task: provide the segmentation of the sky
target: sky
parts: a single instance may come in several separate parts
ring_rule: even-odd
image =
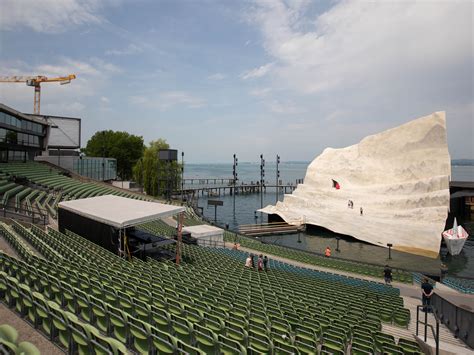
[[[146,143],[164,137],[172,148],[185,152],[185,161],[191,163],[232,162],[234,152],[241,161],[257,161],[262,153],[270,162],[278,153],[283,161],[311,161],[327,147],[339,148],[358,143],[364,137],[438,111],[446,111],[449,149],[452,159],[474,158],[474,66],[473,21],[474,7],[472,1],[378,1],[188,0],[0,0],[0,75],[78,75],[69,85],[42,84],[41,114],[78,117],[82,119],[82,147],[96,131],[106,129],[119,130],[142,136]],[[33,110],[33,89],[21,83],[1,83],[0,102],[26,113]]]

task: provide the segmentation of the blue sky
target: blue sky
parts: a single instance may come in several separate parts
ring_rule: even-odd
[[[356,143],[366,136],[436,111],[446,110],[449,148],[452,158],[474,158],[473,39],[473,6],[471,1],[376,2],[358,1],[258,1],[46,0],[0,0],[0,75],[60,75],[74,73],[78,77],[69,85],[43,84],[41,113],[81,117],[83,121],[83,146],[95,131],[105,129],[124,130],[144,137],[145,142],[164,137],[172,147],[184,152],[187,162],[231,162],[233,152],[243,161],[256,161],[261,153],[271,158],[279,153],[283,160],[312,160],[326,147],[342,147]],[[33,89],[22,84],[0,84],[0,101],[24,112],[32,111]]]

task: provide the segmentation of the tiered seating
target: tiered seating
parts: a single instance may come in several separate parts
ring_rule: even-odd
[[[125,351],[125,347],[140,353],[291,353],[314,353],[316,348],[339,354],[350,347],[356,336],[382,337],[381,321],[394,322],[394,315],[403,308],[403,301],[390,286],[371,287],[376,283],[348,278],[337,278],[275,262],[270,263],[271,268],[267,273],[243,268],[242,258],[246,255],[239,252],[185,245],[183,251],[184,263],[177,268],[173,263],[150,260],[146,263],[139,261],[128,262],[72,233],[64,234],[51,230],[47,233],[35,227],[30,230],[15,224],[15,230],[46,255],[46,259],[40,259],[30,254],[26,255],[25,262],[0,254],[0,290],[4,290],[2,299],[64,348],[92,352],[100,347],[118,352]],[[390,320],[384,318],[379,314],[388,306],[393,307]],[[382,352],[384,344],[373,342],[372,351]],[[11,234],[5,226],[0,231]]]
[[[330,259],[306,252],[269,244],[264,244],[258,241],[228,231],[224,231],[224,238],[226,242],[231,242],[238,241],[243,246],[264,253],[279,256],[301,262],[305,263],[329,268],[379,278],[383,278],[383,267],[355,262],[346,260],[332,258]],[[171,227],[161,220],[146,223],[139,226],[139,228],[156,235],[172,236],[175,232],[175,228]],[[206,223],[198,218],[189,207],[185,212],[184,225],[189,226],[197,225]],[[413,283],[413,277],[411,273],[395,269],[393,271],[393,279],[400,282]]]
[[[443,280],[443,283],[463,293],[472,294],[474,294],[474,280],[470,279],[455,278],[451,277],[448,277]]]
[[[29,342],[24,341],[19,343],[17,338],[19,337],[18,332],[15,328],[10,325],[6,324],[0,324],[0,354],[16,354],[35,355],[39,355],[40,352],[36,346]]]
[[[171,237],[176,233],[176,229],[169,225],[161,219],[159,219],[139,225],[138,224],[137,229],[138,229],[149,232],[150,233],[159,236],[166,236]]]
[[[260,242],[231,232],[225,231],[224,236],[225,241],[232,242],[236,240],[244,247],[250,248],[265,253],[283,257],[305,263],[353,273],[379,278],[383,278],[383,267],[374,265],[361,263],[353,261],[326,257],[306,252],[275,245],[268,244],[264,244]],[[393,280],[408,283],[412,283],[413,277],[411,273],[394,268],[393,273]]]
[[[19,193],[26,188],[25,187],[21,185],[19,185],[13,184],[15,185],[11,187],[5,191],[4,190],[3,197],[1,202],[1,206],[7,206],[9,199]],[[9,186],[7,185],[6,185],[4,186]]]
[[[31,200],[36,196],[40,194],[40,192],[39,190],[31,189],[29,194],[25,197],[25,207],[28,213],[31,214],[33,213],[33,204]]]
[[[101,184],[89,182],[82,182],[65,176],[58,170],[36,162],[29,162],[23,163],[13,162],[11,163],[0,163],[0,195],[4,194],[1,202],[4,206],[11,197],[15,196],[15,209],[19,209],[23,199],[25,200],[25,207],[28,213],[32,213],[34,208],[32,204],[36,204],[41,213],[48,213],[54,218],[56,218],[57,212],[57,206],[60,201],[110,194],[136,199],[148,200],[143,196],[118,190]],[[27,178],[33,186],[28,188],[7,181],[8,176],[19,176]],[[50,192],[38,191],[35,187],[47,188]],[[36,199],[32,202],[32,198],[37,195]],[[59,192],[53,195],[53,191]]]
[[[25,188],[20,191],[16,193],[15,198],[15,210],[18,211],[21,209],[21,203],[23,199],[31,193],[32,189],[30,188]]]

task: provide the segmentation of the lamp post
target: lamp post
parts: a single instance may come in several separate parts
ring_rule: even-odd
[[[182,152],[181,155],[182,159],[181,172],[181,199],[182,205],[184,202],[184,152]]]
[[[235,217],[235,201],[236,187],[236,183],[238,179],[238,176],[236,168],[237,168],[238,164],[238,159],[236,156],[236,154],[233,154],[233,212]]]
[[[339,246],[339,242],[341,238],[338,236],[336,238],[337,243],[336,248],[337,253],[338,252],[340,252]]]
[[[102,131],[102,137],[103,135],[102,144],[102,179],[103,177],[102,181],[105,181],[105,131]],[[123,177],[120,178],[123,180]]]
[[[276,203],[278,202],[279,198],[279,181],[280,173],[279,169],[280,157],[277,153],[276,158]]]
[[[393,244],[391,243],[387,243],[387,245],[389,249],[389,256],[388,258],[389,260],[392,259],[391,256],[391,249],[393,246]]]
[[[260,188],[261,204],[261,208],[263,208],[263,189],[264,185],[265,169],[264,171],[265,165],[265,161],[263,157],[263,154],[260,154],[261,163],[260,166],[260,178],[261,176],[260,183]]]

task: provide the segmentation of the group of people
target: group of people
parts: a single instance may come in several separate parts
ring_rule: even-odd
[[[348,200],[348,208],[353,209],[354,207],[354,202],[352,200]],[[364,208],[360,207],[360,214],[362,217],[363,213],[363,209]]]
[[[267,256],[263,256],[261,253],[258,257],[257,262],[257,270],[260,271],[268,271],[268,260]],[[251,268],[255,268],[255,264],[254,259],[255,255],[253,254],[249,254],[247,258],[245,263],[245,267]]]

